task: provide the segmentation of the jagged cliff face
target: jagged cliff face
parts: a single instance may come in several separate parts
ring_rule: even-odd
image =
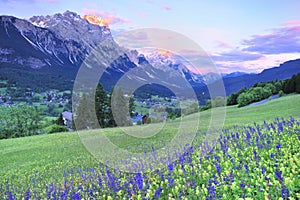
[[[62,14],[56,14],[52,16],[39,16],[33,17],[28,20],[21,19],[11,16],[0,16],[0,77],[5,80],[10,80],[17,83],[22,86],[26,83],[28,88],[30,86],[29,82],[38,87],[42,87],[55,89],[63,84],[67,84],[64,89],[72,89],[72,83],[80,66],[93,49],[97,49],[104,54],[102,62],[103,65],[108,65],[112,62],[111,58],[115,58],[114,64],[114,68],[120,67],[124,71],[136,66],[127,59],[117,57],[122,56],[126,58],[126,54],[123,51],[114,41],[109,30],[106,26],[102,26],[90,23],[75,13],[68,11]],[[23,74],[21,76],[15,74]]]
[[[56,63],[64,64],[64,57],[68,52],[68,50],[62,41],[57,38],[55,34],[49,30],[43,28],[37,27],[25,20],[18,19],[14,17],[2,16],[0,19],[0,24],[1,28],[0,33],[1,37],[0,44],[2,51],[7,53],[1,53],[1,61],[4,62],[14,64],[19,64],[25,67],[38,68],[54,65]]]
[[[29,21],[9,16],[0,16],[1,36],[0,44],[1,62],[10,62],[14,64],[18,63],[33,68],[48,66],[56,64],[63,65],[80,65],[82,62],[91,51],[99,46],[103,40],[107,40],[111,49],[118,48],[118,45],[114,43],[109,30],[106,26],[101,26],[90,23],[75,13],[73,13],[68,11],[62,14],[56,14],[52,16],[36,16],[29,19]],[[22,56],[25,50],[33,52],[32,56],[26,57]]]
[[[129,51],[123,47],[119,47],[114,41],[109,28],[106,24],[96,23],[94,17],[92,22],[88,21],[91,18],[85,17],[83,18],[75,13],[68,11],[62,14],[57,14],[50,16],[34,16],[28,20],[20,19],[10,16],[0,16],[0,66],[10,77],[13,70],[17,71],[26,68],[31,68],[40,71],[23,70],[23,73],[35,76],[37,72],[43,73],[45,76],[31,77],[32,81],[40,83],[41,86],[49,84],[45,80],[51,80],[52,84],[46,87],[55,87],[54,80],[61,79],[68,83],[66,87],[72,88],[71,81],[75,80],[76,74],[80,66],[95,48],[101,58],[90,67],[103,67],[106,69],[101,79],[105,83],[104,86],[108,91],[123,75],[128,76],[128,80],[139,83],[147,84],[150,80],[160,82],[174,80],[170,83],[175,84],[181,73],[189,81],[195,81],[189,76],[190,72],[184,65],[174,65],[167,62],[160,62],[163,66],[159,68],[152,67],[147,58],[136,51]],[[147,65],[136,70],[135,73],[125,74],[131,69]],[[179,74],[173,73],[172,68],[180,72]],[[154,59],[163,59],[160,57],[154,57]],[[166,75],[169,67],[169,76]],[[20,80],[18,76],[16,82]],[[58,80],[57,84],[61,84]],[[29,82],[25,80],[22,82]]]
[[[31,23],[39,27],[45,28],[53,32],[63,43],[68,52],[64,53],[68,55],[68,60],[73,64],[80,64],[85,58],[90,51],[100,45],[103,40],[110,40],[112,48],[117,48],[117,45],[113,41],[111,34],[109,30],[106,26],[102,26],[91,23],[81,17],[75,13],[67,11],[62,14],[56,14],[52,16],[35,16],[29,19]]]

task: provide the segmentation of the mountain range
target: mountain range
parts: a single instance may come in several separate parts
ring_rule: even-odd
[[[13,84],[19,87],[30,88],[36,91],[43,91],[51,89],[66,90],[72,90],[79,68],[84,64],[91,54],[97,49],[98,54],[101,54],[101,60],[89,67],[94,68],[103,68],[104,72],[99,80],[108,91],[121,79],[127,80],[128,89],[136,87],[135,85],[141,85],[157,83],[163,83],[164,87],[157,86],[160,84],[155,84],[155,90],[161,90],[165,92],[165,88],[180,88],[184,90],[190,84],[197,93],[197,94],[208,93],[206,83],[214,81],[215,74],[196,74],[174,57],[163,55],[156,52],[148,55],[145,55],[135,50],[130,50],[120,46],[115,42],[110,30],[107,26],[94,23],[84,18],[73,12],[67,11],[62,14],[57,14],[50,16],[34,16],[27,20],[17,18],[13,16],[0,16],[0,80]],[[257,82],[263,82],[278,79],[280,80],[289,78],[294,74],[300,72],[300,59],[286,62],[277,67],[267,69],[258,74],[250,74],[239,72],[222,75],[227,95],[237,91],[243,87],[249,87]],[[185,81],[177,81],[182,79],[183,77]]]

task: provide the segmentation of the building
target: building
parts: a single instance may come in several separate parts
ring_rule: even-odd
[[[63,122],[64,120],[64,125],[68,127],[70,129],[72,129],[72,113],[67,111],[64,111],[62,114]]]

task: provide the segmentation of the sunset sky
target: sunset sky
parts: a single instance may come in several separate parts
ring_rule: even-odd
[[[21,18],[29,18],[35,15],[51,15],[57,13],[62,13],[68,10],[73,11],[81,15],[94,15],[104,18],[108,23],[113,34],[117,34],[124,31],[139,28],[150,28],[148,27],[168,29],[183,34],[199,44],[211,57],[220,71],[226,73],[235,71],[254,72],[259,72],[266,68],[276,66],[285,61],[300,58],[300,16],[299,12],[300,4],[300,0],[258,0],[246,1],[234,0],[220,1],[214,0],[210,1],[180,0],[88,0],[81,1],[67,0],[0,0],[0,15],[12,15]]]

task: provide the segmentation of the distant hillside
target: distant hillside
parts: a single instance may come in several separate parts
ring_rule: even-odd
[[[278,79],[279,80],[283,80],[292,77],[292,75],[296,74],[300,72],[300,59],[298,59],[294,60],[288,61],[282,64],[278,67],[275,67],[263,70],[261,73],[257,74],[247,74],[235,77],[224,77],[223,79],[225,87],[226,92],[227,96],[234,92],[236,92],[242,88],[245,87],[249,88],[250,87],[256,83],[262,82],[266,82]]]

